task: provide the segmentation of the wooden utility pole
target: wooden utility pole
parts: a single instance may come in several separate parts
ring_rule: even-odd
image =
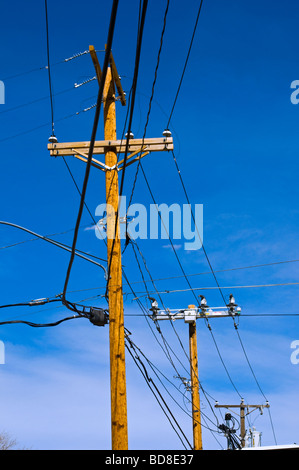
[[[201,425],[200,402],[199,388],[198,369],[197,339],[196,328],[196,321],[189,322],[189,336],[190,358],[190,368],[191,384],[192,406],[193,437],[194,450],[202,450],[202,430]]]
[[[241,447],[245,447],[246,430],[245,421],[245,417],[250,413],[249,409],[252,408],[252,409],[251,413],[255,409],[259,409],[262,414],[263,407],[264,408],[269,408],[270,406],[268,402],[267,401],[265,405],[251,405],[245,404],[243,399],[241,399],[241,401],[240,405],[219,405],[218,403],[214,406],[217,408],[224,408],[229,409],[234,408],[232,409],[238,408],[240,411],[239,415],[240,421],[240,429]]]
[[[116,128],[116,116],[115,103],[118,98],[122,105],[126,106],[126,99],[113,57],[111,52],[104,88],[103,97],[104,119],[104,141],[94,141],[93,155],[105,155],[105,163],[92,157],[91,165],[105,173],[106,189],[107,258],[109,275],[108,284],[110,361],[111,397],[111,418],[112,450],[128,450],[127,411],[125,353],[124,317],[122,281],[121,244],[118,212],[119,196],[118,172],[152,152],[173,151],[173,140],[169,131],[163,133],[164,137],[158,138],[130,139],[128,144],[126,139],[117,141]],[[88,159],[88,154],[90,145],[89,141],[59,143],[56,138],[49,140],[48,148],[52,157],[72,156],[86,163]],[[94,46],[90,46],[89,50],[96,73],[97,79],[100,84],[102,74],[101,69]],[[117,154],[128,152],[130,153],[125,160],[117,160]]]
[[[115,221],[118,210],[119,197],[118,176],[118,172],[116,168],[117,158],[116,149],[112,147],[107,150],[105,154],[105,164],[109,167],[115,167],[115,169],[105,172],[106,179],[107,229],[107,256],[110,278],[108,282],[109,316],[110,360],[111,394],[111,414],[112,436],[112,448],[116,450],[126,450],[128,447],[127,414],[126,383],[125,360],[124,314],[123,309],[122,276],[120,231],[119,228],[119,216]],[[105,140],[110,141],[116,140],[115,90],[110,66],[107,71],[103,97],[104,115],[104,132]]]
[[[239,311],[235,309],[238,305],[222,307],[207,307],[206,302],[199,307],[193,305],[189,305],[188,308],[178,309],[179,308],[173,309],[162,310],[158,308],[158,304],[155,299],[151,298],[153,308],[149,309],[153,312],[152,319],[157,321],[166,320],[174,321],[175,320],[184,319],[185,323],[189,323],[189,340],[190,362],[191,389],[192,397],[192,414],[193,436],[193,445],[194,450],[202,450],[202,432],[200,406],[199,380],[198,369],[197,336],[196,331],[196,319],[217,318],[223,318],[229,316],[239,315]]]

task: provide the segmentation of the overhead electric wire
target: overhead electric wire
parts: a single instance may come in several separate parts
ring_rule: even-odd
[[[219,348],[215,339],[212,331],[210,325],[208,325],[217,351],[220,358],[222,364],[233,387],[239,396],[241,398],[242,398],[235,385],[230,375],[222,357]],[[141,304],[140,299],[136,299],[139,306],[143,312],[143,315],[148,323],[149,326],[156,340],[165,354],[165,355],[169,360],[169,356],[167,352],[166,352],[156,336],[148,321],[148,320],[145,307]],[[162,336],[164,345],[167,344],[169,350],[170,348],[173,354],[174,353],[173,351],[168,344],[162,333],[161,328],[157,329],[161,336]],[[134,296],[134,291],[128,280],[127,276],[124,274],[126,280]],[[172,360],[170,359],[171,366],[172,365],[174,365]],[[204,389],[201,386],[202,390]],[[206,393],[205,391],[205,395],[206,397]],[[180,359],[179,362],[181,363]],[[178,375],[180,376],[179,372]],[[189,362],[190,364],[190,359]]]
[[[199,7],[199,8],[193,33],[185,63],[177,92],[171,112],[168,120],[167,127],[169,126],[173,112],[177,99],[181,86],[187,65],[193,42],[194,37],[196,30],[200,13],[202,6],[202,0]],[[191,214],[198,234],[199,235],[194,216],[184,182],[182,178],[181,172],[178,166],[177,160],[175,156],[173,149],[172,151],[173,159],[181,182],[187,201],[189,205]],[[261,392],[261,388],[254,373],[248,357],[245,351],[244,346],[239,334],[237,325],[234,320],[234,325],[237,332],[240,343],[246,359],[257,385]],[[204,246],[202,243],[202,248],[206,257],[208,263],[216,283],[225,305],[226,303],[224,296],[220,287],[216,276]]]
[[[176,250],[173,244],[170,236],[166,228],[160,213],[157,207],[157,204],[154,197],[147,178],[140,162],[140,166],[142,170],[143,175],[152,198],[156,208],[161,221],[162,222],[172,247],[174,253],[188,285],[189,285],[190,289],[195,297],[196,301],[199,301],[191,285],[182,265],[179,258]],[[205,318],[208,327],[218,354],[227,374],[230,381],[240,398],[241,395],[233,381],[231,376],[225,364],[221,354],[214,335],[210,324],[208,318]]]
[[[142,374],[147,384],[154,395],[158,403],[180,440],[185,449],[188,450],[183,440],[183,437],[191,449],[193,449],[189,441],[178,422],[174,416],[162,395],[151,377],[150,377],[144,364],[134,347],[134,344],[131,342],[129,337],[127,335],[125,344],[128,351],[137,366]],[[135,352],[135,357],[131,350],[131,348]],[[127,343],[128,341],[130,345],[130,349]],[[159,396],[159,399],[155,392],[157,392]],[[163,408],[162,403],[166,409]],[[154,387],[154,391],[152,387]],[[162,402],[161,404],[160,399]],[[179,431],[181,434],[180,436]]]
[[[179,85],[173,105],[170,114],[167,125],[168,128],[171,120],[171,119],[181,86],[184,76],[189,58],[194,38],[198,23],[199,18],[201,11],[203,1],[201,0],[191,40],[186,59],[180,81]],[[234,325],[237,332],[240,343],[249,367],[252,373],[258,387],[264,397],[264,394],[261,389],[260,385],[254,373],[248,357],[245,351],[245,349],[236,324],[234,320]],[[190,209],[194,222],[196,226],[196,224],[190,203],[182,177],[173,151],[172,152],[173,157],[181,182],[184,190]],[[209,265],[215,279],[215,281],[219,289],[221,295],[225,304],[226,304],[225,300],[214,271],[210,262],[209,258],[202,243],[202,248],[204,252]]]
[[[164,40],[164,36],[167,22],[167,18],[169,7],[169,0],[167,2],[164,14],[162,32],[161,32],[159,49],[158,51],[155,70],[154,75],[149,103],[148,110],[146,118],[146,122],[144,128],[142,142],[144,142],[149,121],[150,114],[151,112],[152,102],[154,98],[155,87],[157,79],[159,66],[160,64],[160,59]],[[138,160],[133,184],[132,188],[129,202],[128,207],[130,207],[135,189],[140,166],[141,164],[141,159]]]
[[[265,396],[254,372],[252,366],[250,362],[243,343],[238,330],[238,326],[236,323],[234,318],[232,317],[235,329],[242,349],[246,360],[258,388],[261,392],[265,399]],[[198,235],[199,235],[194,215],[192,209],[187,191],[182,176],[181,172],[178,166],[178,164],[173,151],[172,152],[173,158],[185,195],[187,201],[190,208],[191,215],[197,231]],[[202,248],[206,257],[208,263],[216,283],[224,303],[225,306],[227,303],[225,300],[225,298],[214,271],[206,251],[202,243]],[[215,339],[213,335],[212,336],[216,346]],[[212,334],[210,325],[209,328]]]
[[[36,131],[42,128],[49,126],[50,123],[51,125],[51,121],[49,121],[45,123],[35,127],[18,133],[11,136],[5,137],[0,139],[0,142],[2,142],[19,137]],[[92,106],[88,108],[82,109],[81,110],[67,115],[58,119],[55,118],[55,123],[80,115],[80,114],[88,111],[94,107],[96,106]]]
[[[129,337],[131,347],[133,347],[136,354],[136,349],[142,355],[167,393],[178,407],[190,418],[193,416],[187,411],[183,407],[172,394],[165,385],[159,376],[159,374],[179,392],[183,396],[186,398],[186,395],[170,380],[157,368],[133,341]],[[213,413],[216,419],[217,423],[216,425],[206,414],[201,411],[201,418],[204,418],[200,421],[194,418],[194,422],[198,423],[203,427],[210,431],[212,433],[218,433],[217,428],[219,423],[218,422],[217,416]],[[216,429],[214,430],[206,424],[204,425],[202,422],[203,419],[207,420],[211,422],[213,426],[216,426]],[[193,403],[191,399],[187,398],[189,403]],[[222,446],[216,438],[215,438],[219,445]]]
[[[26,107],[39,102],[45,100],[49,98],[49,96],[44,96],[46,97],[38,98],[29,102],[23,103],[10,108],[6,108],[6,109],[0,111],[0,116],[8,112],[14,111],[21,108]],[[74,90],[74,87],[72,87],[53,94],[53,96],[57,96]]]
[[[39,71],[44,70],[48,70],[48,65],[43,65],[45,66],[36,67],[32,69],[28,70],[12,75],[3,78],[4,81],[6,81],[23,76]],[[89,53],[88,49],[86,51],[78,53],[73,54],[73,56],[68,58],[66,58],[52,64],[52,66],[54,66],[71,61],[72,60],[80,57],[86,54],[90,54]],[[103,51],[97,50],[96,52],[105,52]]]
[[[68,277],[67,275],[66,284],[67,284]],[[65,291],[67,289],[64,289],[64,293]],[[108,279],[109,281],[109,277],[108,275]],[[74,246],[74,245],[73,244],[73,246]],[[72,259],[72,258],[71,257],[71,259]],[[109,270],[108,271],[109,273]],[[68,273],[69,273],[69,272],[68,271]],[[66,287],[66,286],[65,285],[65,287]]]
[[[66,321],[67,321],[78,318],[84,318],[84,316],[80,315],[72,315],[74,316],[64,318],[55,322],[42,324],[29,322],[30,321],[20,320],[0,321],[0,326],[12,324],[24,324],[29,326],[38,328],[43,327],[53,327],[58,325]]]
[[[299,260],[286,260],[288,261],[283,261],[264,264],[245,266],[241,267],[231,268],[220,270],[214,270],[215,273],[226,272],[256,268],[270,266],[278,265],[286,263],[298,262]],[[138,284],[146,282],[146,283],[177,279],[184,277],[183,274],[179,276],[170,276],[162,278],[154,278],[142,280],[136,280],[131,282],[131,284]],[[73,291],[71,292],[76,292],[92,290],[105,289],[106,286],[102,285],[103,286],[99,286]],[[187,274],[188,277],[198,276],[202,275],[211,274],[210,270],[204,272]],[[19,242],[15,244],[0,247],[0,250],[3,249],[15,246],[15,245],[27,242],[27,241],[22,241],[24,242]],[[148,291],[141,292],[137,290],[136,294],[144,294]],[[270,285],[256,285],[256,287],[267,287]],[[175,292],[175,290],[165,290],[165,293]],[[229,288],[226,286],[222,286],[222,289]],[[53,235],[57,235],[57,233],[49,235],[49,236]],[[28,241],[32,241],[36,238],[28,240]],[[232,289],[237,286],[231,286]],[[217,289],[217,287],[213,287],[213,289]],[[288,285],[282,283],[281,285]],[[276,286],[273,283],[272,286]],[[252,286],[248,286],[249,289]],[[124,283],[123,286],[127,284]],[[136,239],[134,242],[136,243]]]
[[[295,317],[299,316],[299,313],[269,313],[262,312],[260,313],[250,313],[242,314],[239,316],[244,317],[287,317],[291,316]],[[123,315],[130,317],[135,317],[144,316],[144,314],[132,313],[126,313]],[[152,315],[148,314],[147,316],[152,319]],[[176,320],[174,316],[173,321],[175,321]],[[205,316],[200,318],[205,319]],[[101,296],[97,296],[95,297],[99,297]],[[209,319],[213,319],[213,316],[212,318]],[[72,292],[71,290],[70,293]],[[218,316],[217,319],[219,318]]]
[[[60,301],[61,303],[61,299],[57,298],[51,299],[37,299],[27,302],[14,303],[12,304],[0,305],[0,309],[7,308],[23,306],[38,306],[43,305],[47,303],[58,302]]]
[[[149,298],[149,292],[147,289],[146,284],[144,280],[141,268],[136,254],[135,247],[136,247],[143,261],[145,267],[151,279],[151,281],[155,289],[155,293],[158,295],[164,310],[166,309],[163,302],[159,292],[157,290],[146,262],[144,256],[141,251],[136,241],[131,241],[131,245],[140,271],[147,291],[147,295]],[[169,349],[173,353],[176,358],[186,371],[189,372],[184,366],[181,361],[174,352],[173,350],[168,344],[166,340],[163,335],[162,335],[163,341],[170,359],[170,361],[176,371],[178,376],[181,376],[175,367],[173,362],[170,356]],[[186,357],[188,361],[189,366],[193,368],[192,364],[183,344],[175,327],[172,321],[170,323],[175,334]],[[209,401],[203,388],[201,382],[197,376],[200,387],[206,398],[208,402]],[[156,328],[158,320],[155,320]],[[161,333],[161,328],[159,327],[158,331]],[[196,375],[197,377],[196,371],[192,370]]]
[[[105,80],[109,63],[111,51],[115,25],[118,6],[118,0],[114,0],[112,5],[109,28],[106,49],[102,73],[100,82],[93,126],[90,142],[88,157],[86,164],[86,168],[82,191],[76,224],[74,233],[71,256],[68,267],[65,280],[63,292],[63,301],[67,307],[68,303],[65,297],[72,267],[75,256],[76,245],[80,223],[84,206],[85,197],[87,188],[94,146],[98,124]]]
[[[179,85],[174,102],[172,108],[168,121],[167,126],[168,128],[172,116],[177,99],[181,86],[187,65],[189,58],[194,38],[199,18],[201,11],[203,1],[201,0],[198,11],[196,21],[191,40],[187,56],[181,77]],[[168,237],[170,241],[171,245],[184,276],[188,284],[197,301],[197,297],[194,292],[179,259],[169,234],[168,233]],[[224,363],[214,336],[211,330],[211,326],[208,324],[209,329],[212,335],[213,340],[219,355],[232,384],[240,397],[240,395],[233,382]],[[142,170],[144,178],[146,182],[151,195],[153,200],[157,209],[157,205],[154,198],[147,179],[144,171],[140,161],[139,162],[140,166]],[[219,285],[216,277],[213,270],[210,262],[207,256],[206,252],[205,252],[208,262],[217,283]],[[161,222],[163,222],[159,211],[158,210],[159,217],[160,215]],[[189,202],[190,210],[191,206]],[[174,153],[172,151],[173,155],[174,157]],[[187,197],[187,193],[185,192],[185,193]],[[224,296],[223,299],[225,301]]]
[[[188,51],[183,70],[180,80],[179,84],[171,111],[169,117],[166,128],[167,127],[168,128],[170,124],[171,119],[177,100],[181,87],[184,76],[189,58],[191,51],[196,31],[200,14],[202,8],[203,0],[201,0],[200,3],[196,19],[194,28]]]
[[[189,285],[190,289],[195,297],[196,301],[199,301],[193,289],[185,272],[171,238],[166,228],[160,213],[152,191],[140,160],[139,159],[141,169],[152,199],[157,210],[158,214],[166,232],[177,260],[180,267],[188,285]],[[215,346],[218,354],[227,374],[230,381],[240,398],[241,395],[233,381],[231,376],[225,364],[221,354],[215,338],[210,324],[207,317],[205,320],[209,329]]]
[[[171,357],[170,350],[172,353],[185,370],[189,375],[189,372],[178,357],[166,340],[161,330],[160,326],[157,325],[157,320],[155,320],[155,323],[157,330],[160,334],[162,338],[165,349],[160,345],[166,356],[176,372],[179,377],[181,376],[176,367]],[[134,246],[136,247],[142,259],[146,269],[151,278],[151,275],[145,261],[144,257],[141,252],[135,240],[133,243],[131,240],[131,245],[133,249],[136,260],[142,277],[144,282],[143,274],[137,256]],[[217,421],[217,418],[214,412],[211,404],[207,395],[209,395],[204,389],[200,380],[197,374],[193,369],[197,377],[201,390],[205,397]],[[192,365],[189,357],[185,350],[185,349],[173,324],[171,321],[171,325],[186,356],[189,363],[190,369]],[[229,378],[235,388],[235,387],[224,363],[222,358],[221,358],[224,366],[227,372]],[[217,349],[220,356],[220,351],[216,344]],[[133,292],[132,286],[131,288],[132,292]],[[158,297],[162,300],[160,296]],[[164,303],[161,301],[162,305]],[[146,283],[145,285],[147,290]],[[153,282],[154,288],[155,286]]]
[[[38,241],[40,237],[38,238],[36,237],[21,241],[11,244],[0,247],[0,250],[11,248],[19,245],[35,241]],[[44,239],[46,239],[50,240],[50,237],[58,235],[60,235],[68,233],[74,230],[74,228],[72,229],[66,230],[61,232],[57,232],[49,234],[50,235],[40,236]],[[102,258],[90,253],[88,253],[82,250],[77,249],[76,251],[79,253],[87,255],[94,258],[102,261],[106,261],[106,259]],[[70,248],[68,245],[61,242],[56,242],[65,247]],[[91,225],[89,224],[84,227],[86,228],[91,227]],[[51,240],[54,241],[56,240]]]
[[[49,28],[48,15],[48,11],[47,0],[45,0],[45,8],[46,28],[46,38],[47,54],[48,70],[49,90],[50,94],[51,112],[51,116],[52,134],[54,137],[54,111],[53,102],[52,83],[51,79],[50,60],[50,56],[49,35]]]
[[[160,295],[161,294],[166,294],[186,292],[190,291],[213,290],[221,288],[222,289],[241,289],[256,288],[271,287],[290,286],[294,286],[299,285],[299,282],[291,282],[289,283],[284,283],[253,285],[246,285],[220,286],[197,287],[193,287],[188,289],[166,289],[162,291],[157,290],[153,291],[137,292],[137,294],[143,294],[139,298],[146,295],[155,293]],[[136,301],[136,298],[132,299]]]
[[[119,198],[122,196],[125,174],[126,165],[129,146],[129,142],[134,109],[138,78],[142,43],[144,27],[146,15],[147,10],[148,0],[144,0],[143,2],[138,33],[136,49],[133,81],[131,91],[130,106],[130,110],[128,128],[128,136],[126,142],[125,155],[124,155],[122,176],[120,185],[119,194]],[[106,290],[106,295],[108,294],[108,290],[110,278],[110,273],[112,261],[114,250],[114,246],[116,238],[116,234],[118,222],[119,212],[119,208],[117,208],[115,219],[115,231],[113,240],[112,245],[110,258],[108,261],[108,276]]]
[[[82,197],[82,193],[77,183],[69,165],[68,164],[64,156],[62,156],[64,163],[67,169],[76,188],[80,196],[80,198]],[[99,233],[102,237],[106,244],[106,242],[103,237],[100,230],[101,229],[99,229],[95,219],[92,214],[84,198],[84,205],[92,220]]]
[[[0,224],[10,226],[24,231],[31,234],[38,238],[43,240],[60,248],[66,250],[64,251],[72,252],[72,249],[66,245],[53,240],[49,238],[36,233],[26,228],[16,224],[9,222],[4,221],[0,221]],[[77,250],[74,252],[74,256],[77,256],[96,265],[100,267],[104,270],[105,274],[105,278],[107,276],[107,272],[105,267],[101,264],[87,257]]]
[[[264,393],[254,372],[248,356],[245,350],[245,348],[238,329],[238,325],[236,323],[234,318],[232,317],[235,329],[243,352],[248,365],[254,379],[258,388],[262,394],[264,398],[266,398]],[[197,227],[195,219],[185,185],[182,176],[181,172],[178,165],[177,160],[173,151],[172,152],[173,158],[183,189],[187,201],[190,208],[191,215],[196,229],[200,238]],[[227,303],[225,300],[225,298],[214,271],[204,246],[202,242],[202,248],[206,257],[208,263],[214,278],[224,303],[225,306]],[[215,339],[213,333],[212,335],[215,345],[216,345]],[[210,325],[208,325],[211,333],[212,333]],[[240,395],[239,392],[236,393]],[[271,422],[272,424],[272,419]],[[273,432],[274,434],[274,429]],[[275,438],[275,433],[274,436]],[[218,346],[217,347],[218,350]]]
[[[169,349],[171,349],[167,343],[167,342],[161,330],[160,325],[158,321],[154,322],[156,328],[162,339],[165,349],[164,351],[166,356],[177,374],[178,375],[180,375],[172,359]],[[131,241],[131,244],[134,254],[140,273],[144,282],[145,282],[144,279],[142,270],[135,249],[134,245]],[[145,287],[147,290],[147,287],[145,283]],[[139,252],[140,254],[140,250],[138,248]],[[178,361],[182,364],[180,360]],[[146,268],[147,270],[147,265]],[[177,356],[176,357],[178,360]]]

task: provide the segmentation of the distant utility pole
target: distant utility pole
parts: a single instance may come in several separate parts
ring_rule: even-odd
[[[168,309],[163,311],[158,308],[158,302],[153,298],[149,298],[152,302],[151,310],[153,313],[152,317],[153,321],[168,320],[172,321],[182,319],[189,324],[189,340],[190,362],[191,391],[192,401],[192,416],[193,438],[193,450],[203,450],[202,439],[202,432],[200,408],[199,378],[198,371],[197,337],[196,328],[196,320],[200,318],[218,318],[239,315],[240,310],[237,306],[234,301],[225,307],[221,307],[211,308],[207,306],[205,297],[201,296],[200,308],[190,304],[187,309]]]
[[[219,408],[234,409],[238,408],[240,411],[239,415],[240,421],[240,429],[241,447],[245,447],[246,428],[245,425],[245,417],[250,414],[250,413],[256,409],[259,409],[262,414],[263,407],[264,408],[269,408],[270,406],[268,402],[265,403],[267,404],[261,405],[253,405],[245,404],[243,399],[242,398],[240,405],[220,405],[217,403],[215,404],[215,408]],[[252,411],[248,411],[251,407]]]
[[[105,155],[105,163],[92,157],[91,165],[105,173],[106,187],[107,258],[109,268],[108,291],[109,317],[110,365],[111,395],[111,422],[112,450],[128,450],[126,375],[125,366],[125,345],[122,276],[121,250],[119,220],[116,216],[119,209],[119,193],[118,172],[152,152],[173,150],[173,140],[170,132],[166,130],[161,138],[139,139],[129,136],[122,140],[117,140],[116,129],[116,116],[115,103],[118,98],[122,105],[126,106],[126,99],[113,57],[111,52],[104,88],[103,98],[104,116],[104,141],[95,141],[93,155]],[[90,142],[78,142],[58,143],[57,138],[52,136],[49,140],[48,148],[51,156],[72,156],[86,163],[88,159]],[[95,69],[98,82],[100,83],[102,75],[101,69],[94,46],[90,46],[89,50]],[[118,161],[117,154],[126,153],[127,149],[130,153],[125,160]],[[115,87],[118,93],[117,98]]]
[[[199,386],[198,371],[198,361],[197,346],[196,321],[189,321],[189,338],[190,360],[190,368],[191,386],[192,408],[193,439],[194,450],[202,450],[202,432],[201,425],[200,402]]]

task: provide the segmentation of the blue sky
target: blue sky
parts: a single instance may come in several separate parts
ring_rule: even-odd
[[[291,342],[298,339],[298,317],[251,316],[245,314],[298,313],[297,299],[298,285],[225,289],[230,286],[298,283],[298,207],[297,162],[299,106],[291,103],[291,81],[299,79],[297,22],[299,7],[295,1],[204,1],[193,47],[171,122],[176,157],[192,204],[203,204],[203,235],[205,249],[225,295],[233,292],[244,314],[239,323],[239,333],[258,382],[270,405],[277,444],[298,442],[297,422],[299,413],[297,391],[299,366],[291,363]],[[74,320],[53,328],[34,329],[24,325],[0,326],[0,338],[5,346],[5,364],[0,365],[0,427],[16,439],[21,447],[37,449],[110,449],[110,403],[108,326],[98,329],[85,320]],[[47,143],[51,133],[44,2],[35,0],[29,5],[17,0],[5,5],[0,19],[1,55],[0,79],[5,84],[5,104],[0,105],[1,220],[15,223],[43,235],[65,232],[52,238],[71,245],[79,204],[78,193],[62,160],[49,157]],[[89,54],[68,62],[63,60],[88,49],[90,44],[102,51],[107,38],[111,2],[48,0],[49,26],[54,102],[55,133],[60,142],[90,139],[95,110],[82,111],[95,103],[98,89],[95,81],[79,88],[73,86],[95,75]],[[23,241],[27,243],[0,250],[1,305],[52,296],[62,292],[70,254],[42,241],[26,241],[33,237],[19,230],[1,225],[0,247]],[[183,68],[198,8],[198,2],[171,0],[153,101],[146,137],[160,137],[166,126]],[[131,449],[181,449],[182,445],[152,396],[131,357],[127,356],[129,444]],[[152,88],[166,1],[151,0],[146,18],[132,131],[136,137],[142,137]],[[231,319],[211,320],[212,330],[223,359],[235,385],[247,402],[265,402],[246,360]],[[218,402],[239,403],[240,399],[229,380],[206,325],[198,320],[199,375],[203,388]],[[129,91],[133,77],[139,1],[120,1],[112,49],[124,90]],[[170,152],[152,153],[143,160],[143,166],[157,203],[182,204],[187,202]],[[143,316],[133,316],[141,313],[128,288],[124,285],[126,326],[132,333],[132,339],[159,370],[182,391],[180,383]],[[168,240],[139,240],[139,244],[153,279],[176,277],[155,283],[159,290],[183,290],[188,288]],[[193,288],[213,287],[204,291],[210,305],[221,306],[222,300],[202,249],[195,252],[184,250],[181,242],[176,240],[177,252]],[[70,299],[76,301],[104,294],[105,282],[102,269],[76,258],[69,285]],[[1,320],[20,319],[38,322],[55,321],[70,314],[56,303],[42,307],[2,309]],[[181,375],[187,375],[188,327],[182,320],[172,325],[165,322],[161,329],[181,363],[174,359]],[[164,380],[176,403],[157,380],[190,442],[192,435],[189,404],[181,393]],[[93,224],[86,210],[83,215],[77,245],[79,249],[106,258],[106,247],[87,226]],[[86,199],[92,214],[105,200],[104,174],[92,169]],[[136,292],[144,297],[144,287],[132,249],[128,247],[123,256],[125,271]],[[251,423],[262,431],[263,445],[275,444],[268,413],[266,409],[263,415],[251,414]],[[163,301],[168,308],[184,307],[195,301],[191,291],[163,295]],[[206,449],[226,448],[225,438],[203,427],[203,444]],[[153,202],[140,171],[133,202],[148,206]],[[85,167],[83,163],[69,157],[68,162],[78,185],[82,187]],[[208,418],[207,426],[215,430],[216,419],[206,398],[202,396],[203,411]],[[126,171],[124,194],[130,196],[136,168],[132,165]],[[121,136],[127,109],[117,103],[117,133]],[[97,138],[103,139],[103,117],[101,113]],[[283,262],[292,262],[239,270],[229,269]],[[86,301],[103,306],[101,298]],[[104,61],[104,53],[98,52],[100,63]]]

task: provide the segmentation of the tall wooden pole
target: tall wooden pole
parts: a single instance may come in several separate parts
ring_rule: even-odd
[[[111,416],[112,450],[128,450],[127,414],[126,380],[125,365],[125,346],[124,325],[122,279],[121,250],[119,227],[119,218],[117,218],[117,225],[115,231],[115,215],[118,210],[119,197],[118,176],[117,168],[116,170],[106,170],[106,192],[107,214],[107,246],[108,266],[110,266],[110,277],[108,286],[109,306],[109,324],[110,358],[111,402]],[[107,73],[104,89],[103,99],[104,105],[104,128],[105,140],[110,141],[116,140],[115,90],[110,67],[109,66]],[[117,158],[116,149],[110,148],[105,154],[105,164],[109,167],[113,167],[117,162]]]
[[[245,447],[246,428],[245,425],[245,406],[243,398],[241,401],[240,408],[240,427],[241,445],[243,447]]]
[[[192,406],[193,437],[194,450],[202,450],[202,431],[201,426],[200,403],[199,387],[198,370],[197,340],[196,331],[196,322],[194,321],[189,323],[189,337],[190,357],[191,379]]]

